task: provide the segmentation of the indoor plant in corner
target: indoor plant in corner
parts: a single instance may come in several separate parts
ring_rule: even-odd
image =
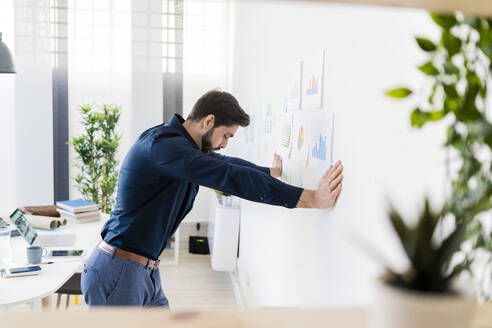
[[[80,170],[75,178],[78,189],[85,200],[98,204],[99,208],[102,212],[107,214],[111,213],[115,202],[114,195],[116,188],[118,173],[117,167],[118,163],[116,156],[121,136],[117,134],[116,129],[120,116],[121,110],[119,106],[104,105],[98,110],[94,104],[86,104],[78,107],[82,117],[81,122],[85,129],[84,134],[73,137],[70,143],[73,147],[77,155],[75,165]]]
[[[458,218],[450,217],[445,208],[438,211],[433,210],[426,198],[424,207],[416,223],[412,226],[408,225],[398,212],[392,207],[389,212],[389,218],[393,229],[396,233],[410,264],[407,270],[403,272],[397,272],[388,268],[385,274],[378,280],[375,297],[375,304],[372,314],[372,323],[374,328],[432,328],[436,327],[457,328],[467,328],[472,318],[474,303],[473,298],[460,292],[453,286],[453,282],[461,272],[468,269],[470,262],[467,258],[456,261],[455,257],[466,237],[468,218]],[[454,228],[445,235],[441,236],[443,220],[454,219]]]
[[[226,207],[231,207],[232,205],[232,195],[222,191],[214,189],[214,190],[216,194],[219,205]]]

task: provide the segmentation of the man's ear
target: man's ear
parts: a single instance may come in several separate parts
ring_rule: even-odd
[[[209,129],[213,128],[215,120],[215,116],[212,114],[210,114],[205,117],[203,121],[204,127],[205,128],[208,130],[211,130]]]

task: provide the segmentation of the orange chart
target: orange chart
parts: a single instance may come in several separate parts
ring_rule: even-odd
[[[304,131],[303,126],[300,126],[299,128],[297,142],[297,149],[299,150],[303,147],[305,135],[304,136]]]

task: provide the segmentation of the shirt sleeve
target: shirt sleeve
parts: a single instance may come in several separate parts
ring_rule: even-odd
[[[209,154],[208,155],[227,162],[233,164],[240,165],[245,167],[249,167],[270,175],[270,168],[257,165],[253,163],[243,159],[234,157],[227,156],[217,153],[213,152]]]
[[[233,163],[235,160],[221,160],[216,157],[205,154],[190,144],[185,138],[179,137],[158,139],[151,145],[151,160],[158,173],[168,177],[219,190],[251,201],[291,208],[295,208],[304,189],[286,184],[258,169]]]

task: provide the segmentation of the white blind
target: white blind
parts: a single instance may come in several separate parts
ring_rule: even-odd
[[[223,0],[184,0],[184,74],[207,76],[225,76],[227,71],[228,21],[228,17],[229,1]]]

